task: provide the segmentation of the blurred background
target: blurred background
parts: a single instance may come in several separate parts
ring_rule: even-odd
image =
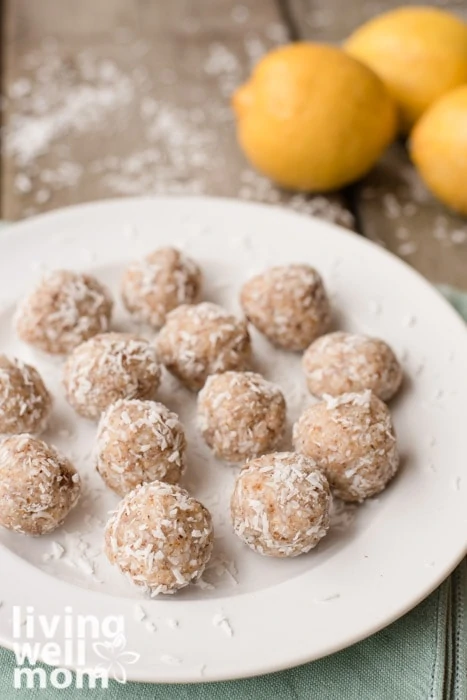
[[[334,194],[285,193],[249,165],[237,143],[230,99],[235,89],[247,79],[258,60],[273,47],[299,39],[339,43],[365,21],[400,4],[386,0],[169,0],[79,0],[2,0],[2,101],[1,218],[15,221],[51,209],[97,199],[133,195],[215,195],[285,205],[303,213],[316,215],[358,231],[400,256],[434,282],[467,287],[467,220],[447,209],[428,192],[408,158],[403,140],[397,140],[366,178]],[[467,4],[462,0],[444,0],[431,3],[467,19]]]

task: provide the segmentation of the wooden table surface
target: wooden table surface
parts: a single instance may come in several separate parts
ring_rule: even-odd
[[[210,194],[281,204],[346,225],[395,252],[434,282],[448,283],[467,288],[467,220],[449,212],[429,195],[410,164],[402,143],[395,143],[367,179],[331,197],[283,193],[249,167],[237,145],[229,97],[267,49],[296,38],[339,42],[363,20],[400,3],[389,0],[350,2],[343,0],[90,0],[2,0],[2,94],[1,217],[16,220],[65,205],[124,195],[157,194]],[[467,16],[465,0],[438,0],[437,4]]]

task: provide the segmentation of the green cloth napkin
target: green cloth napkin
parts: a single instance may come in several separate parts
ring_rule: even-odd
[[[325,658],[287,671],[239,681],[192,685],[121,684],[111,681],[108,689],[87,690],[71,688],[65,689],[13,689],[14,653],[0,648],[0,700],[75,700],[79,698],[97,700],[354,700],[467,700],[467,559],[456,570],[439,588],[407,615],[373,636],[345,650]],[[467,295],[444,286],[441,290],[467,321]]]

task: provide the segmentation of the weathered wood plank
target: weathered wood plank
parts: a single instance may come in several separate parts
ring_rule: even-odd
[[[467,6],[464,0],[416,0],[404,3],[399,0],[360,0],[356,2],[350,2],[346,0],[282,0],[286,4],[290,20],[294,25],[298,34],[303,37],[320,39],[324,41],[339,43],[358,27],[373,17],[404,5],[419,6],[435,6],[455,13],[462,17],[467,18]]]
[[[447,210],[427,192],[410,162],[405,149],[400,142],[391,147],[371,174],[361,183],[352,188],[359,227],[363,234],[380,243],[407,261],[432,281],[467,287],[467,221]],[[305,39],[340,42],[364,21],[379,13],[400,5],[396,0],[350,3],[345,0],[288,0],[289,13],[298,35]],[[467,7],[464,0],[437,1],[433,3],[467,17]],[[422,1],[411,4],[427,4]]]
[[[119,0],[80,0],[41,0],[40,4],[26,0],[6,0],[8,21],[5,42],[5,83],[8,97],[4,114],[6,130],[2,193],[5,217],[15,219],[60,206],[119,195],[163,193],[193,193],[232,196],[246,199],[283,203],[301,210],[316,213],[347,224],[351,221],[339,194],[328,198],[285,195],[248,167],[235,141],[233,116],[229,104],[230,93],[248,76],[252,66],[265,51],[288,38],[286,27],[274,0],[250,1],[239,4],[233,0],[173,0],[167,3]]]

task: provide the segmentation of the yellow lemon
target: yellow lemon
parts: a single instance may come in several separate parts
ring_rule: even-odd
[[[237,131],[240,145],[253,165],[284,188],[306,191],[326,191],[338,188],[355,180],[366,174],[395,135],[396,123],[395,107],[382,83],[374,73],[339,49],[332,46],[308,43],[294,43],[270,52],[257,65],[250,80],[237,90],[233,98],[233,105],[237,118]]]
[[[398,105],[400,112],[400,127],[403,132],[408,132],[413,124],[432,103],[445,93],[467,81],[467,24],[451,14],[432,7],[403,7],[374,18],[355,31],[343,46],[347,52],[373,69],[381,78]]]
[[[429,189],[445,204],[455,210],[467,215],[467,85],[460,87],[445,95],[430,108],[417,123],[412,132],[409,146],[412,159]]]

